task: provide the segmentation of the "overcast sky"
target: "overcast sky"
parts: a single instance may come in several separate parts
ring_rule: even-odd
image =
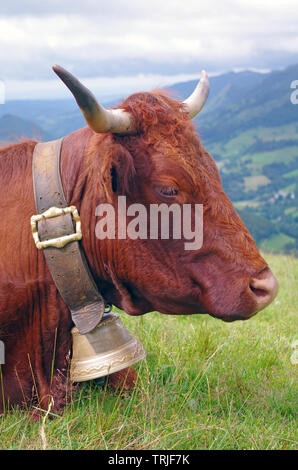
[[[29,97],[56,97],[69,96],[56,79],[51,69],[52,64],[57,63],[72,71],[83,80],[101,90],[103,95],[115,94],[120,85],[124,92],[137,87],[146,89],[183,79],[195,77],[204,67],[210,74],[235,69],[255,68],[264,70],[280,68],[298,62],[298,15],[297,0],[107,0],[52,0],[44,2],[40,0],[3,0],[0,7],[0,78],[5,81],[8,98],[21,98],[24,93]]]

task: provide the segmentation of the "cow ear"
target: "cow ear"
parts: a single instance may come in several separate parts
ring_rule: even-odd
[[[113,153],[111,165],[110,169],[111,177],[111,181],[112,191],[120,195],[125,195],[131,192],[133,188],[133,184],[134,178],[136,173],[133,158],[129,151],[120,145],[117,145]]]
[[[135,169],[133,157],[127,149],[122,145],[114,141],[114,139],[108,138],[100,147],[99,156],[97,146],[94,146],[94,154],[90,153],[90,158],[97,171],[96,171],[99,188],[99,194],[101,193],[109,202],[113,201],[115,195],[125,195],[130,193],[134,187]]]
[[[114,165],[113,167],[112,165],[111,170],[111,182],[112,190],[113,192],[117,192],[117,186],[118,188],[117,179],[117,171]]]

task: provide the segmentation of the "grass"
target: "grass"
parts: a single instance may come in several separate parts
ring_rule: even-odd
[[[275,142],[291,141],[297,144],[297,136],[298,122],[289,123],[289,124],[273,127],[268,127],[258,126],[241,132],[236,136],[224,142],[209,143],[208,147],[211,153],[211,154],[220,155],[222,159],[228,158],[226,159],[241,158],[248,151],[247,159],[249,156],[249,149],[258,141],[266,143],[270,142],[274,143]],[[283,157],[287,148],[286,147],[280,151],[283,152]],[[282,159],[278,161],[283,161],[283,158]]]
[[[262,241],[261,244],[261,249],[267,252],[277,253],[284,249],[285,246],[291,244],[294,246],[295,239],[283,233],[278,233],[280,234],[273,234],[267,239]]]
[[[241,209],[249,207],[253,208],[257,208],[260,206],[260,202],[255,200],[245,200],[243,201],[239,201],[233,204],[234,205],[236,209]]]
[[[298,151],[298,146],[290,146],[285,149],[272,150],[268,151],[254,153],[243,156],[243,160],[247,159],[251,159],[253,162],[253,168],[258,172],[262,169],[264,165],[268,165],[268,164],[281,162],[288,163],[296,159]],[[247,165],[251,167],[251,164]]]
[[[289,178],[298,177],[298,168],[294,170],[283,175],[285,178]]]
[[[270,183],[270,179],[264,175],[260,174],[260,175],[244,177],[245,186],[245,190],[246,192],[250,191],[254,191],[258,189],[259,187],[268,185]]]
[[[122,319],[133,335],[139,337],[147,352],[146,360],[138,364],[138,383],[132,392],[122,392],[99,388],[92,382],[86,382],[74,395],[62,416],[50,420],[45,417],[44,423],[31,423],[26,412],[16,409],[5,416],[0,417],[0,449],[155,449],[292,449],[297,448],[297,429],[296,425],[297,397],[296,366],[291,361],[293,341],[297,339],[297,296],[296,292],[298,260],[284,256],[267,255],[266,258],[280,282],[280,290],[277,298],[272,305],[249,321],[227,324],[206,315],[182,316],[167,316],[154,312],[143,317],[131,318],[123,314]]]

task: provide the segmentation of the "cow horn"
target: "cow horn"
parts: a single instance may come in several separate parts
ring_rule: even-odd
[[[202,109],[208,97],[209,91],[209,81],[207,73],[203,70],[201,74],[200,80],[194,91],[184,102],[188,110],[190,119],[194,118]]]
[[[69,89],[75,98],[90,128],[97,133],[101,133],[108,132],[124,134],[133,132],[133,127],[132,118],[130,114],[121,109],[107,110],[98,103],[95,97],[88,88],[87,88],[75,77],[69,72],[63,68],[54,64],[53,69],[54,71]]]

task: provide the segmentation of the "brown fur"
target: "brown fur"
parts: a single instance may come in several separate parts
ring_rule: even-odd
[[[81,129],[66,137],[63,142],[61,158],[62,179],[68,202],[77,206],[82,219],[83,235],[82,245],[94,277],[105,299],[134,316],[155,310],[165,313],[207,313],[227,320],[248,317],[256,308],[248,290],[249,279],[267,267],[250,235],[234,210],[231,203],[223,191],[216,165],[201,143],[181,104],[159,92],[136,94],[127,99],[121,106],[132,114],[137,130],[135,135],[123,136],[108,134],[96,134],[88,128]],[[69,311],[58,293],[48,270],[43,254],[35,248],[30,229],[30,218],[35,212],[32,182],[32,155],[36,142],[27,141],[0,148],[0,237],[1,241],[0,272],[0,339],[5,343],[6,363],[2,368],[2,383],[6,406],[31,402],[33,389],[39,400],[39,405],[46,408],[50,394],[57,402],[57,408],[61,409],[61,377],[67,377],[68,354],[71,348],[71,320]],[[183,240],[104,240],[99,242],[95,235],[95,208],[99,203],[112,202],[117,205],[117,195],[127,195],[128,203],[139,202],[145,204],[166,202],[155,189],[163,186],[174,186],[180,189],[176,203],[204,203],[204,243],[202,249],[195,252],[182,250]],[[60,392],[55,394],[52,386],[58,379]],[[0,393],[0,411],[5,407]],[[54,377],[50,376],[54,359]],[[132,371],[129,377],[133,383],[134,379]]]

